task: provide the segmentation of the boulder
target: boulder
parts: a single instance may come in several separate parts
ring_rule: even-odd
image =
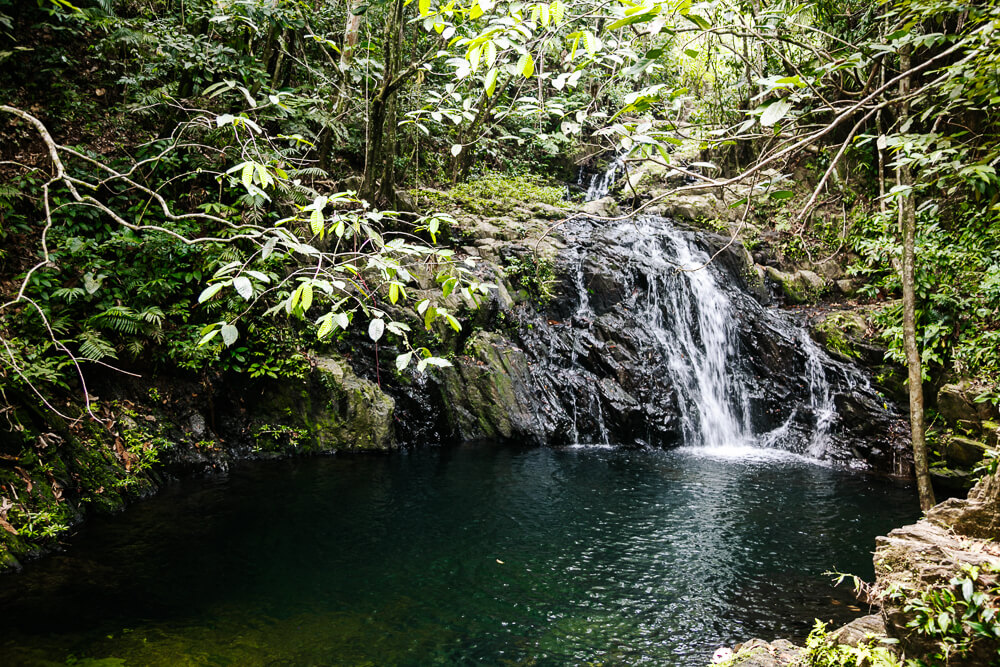
[[[249,427],[250,447],[259,455],[341,450],[390,449],[396,446],[394,426],[395,401],[372,381],[357,376],[346,360],[330,357],[317,358],[306,382],[273,382],[268,385],[254,407]]]
[[[937,409],[940,415],[951,423],[966,422],[972,422],[978,426],[982,421],[994,420],[998,418],[997,408],[989,402],[975,402],[976,397],[981,393],[967,381],[963,381],[956,383],[943,385],[937,392]]]
[[[732,213],[712,194],[677,194],[666,197],[657,209],[663,217],[692,221],[703,221],[719,219],[728,220]]]
[[[737,646],[731,664],[735,667],[786,667],[794,665],[800,665],[806,650],[797,646],[786,640],[780,639],[769,643],[759,639],[752,639],[742,644]]]
[[[988,448],[986,444],[969,438],[952,435],[945,446],[945,460],[949,466],[970,469],[974,467],[983,459]]]
[[[609,196],[587,202],[581,207],[581,212],[591,216],[606,217],[616,217],[619,213],[618,205],[614,197]]]

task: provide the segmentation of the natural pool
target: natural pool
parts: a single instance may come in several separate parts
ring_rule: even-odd
[[[526,449],[480,444],[382,455],[320,458],[244,465],[227,477],[179,482],[120,516],[91,521],[66,552],[29,565],[24,574],[0,577],[0,664],[215,665],[539,665],[598,664],[705,665],[715,647],[753,637],[805,636],[815,617],[843,621],[857,615],[849,592],[833,589],[827,570],[850,572],[871,578],[874,537],[919,515],[913,489],[822,466],[790,455],[749,450],[630,451],[596,447]]]

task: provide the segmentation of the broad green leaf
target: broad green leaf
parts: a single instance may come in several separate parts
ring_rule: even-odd
[[[517,65],[517,71],[522,74],[526,78],[530,78],[534,72],[534,64],[533,59],[530,53],[524,53],[519,59]]]
[[[389,299],[392,304],[396,304],[398,300],[399,296],[399,285],[396,282],[390,283],[389,292]]]
[[[397,356],[395,362],[396,367],[398,371],[401,371],[407,367],[411,360],[413,352],[407,352]]]
[[[485,78],[485,92],[488,97],[492,97],[495,91],[495,88],[498,76],[498,70],[495,68],[490,69]]]
[[[770,127],[774,125],[784,117],[790,110],[792,105],[787,99],[781,99],[772,102],[764,108],[763,112],[760,118],[761,125],[765,127]]]
[[[560,0],[553,0],[550,5],[550,11],[553,22],[557,25],[562,23],[565,15],[565,7]]]
[[[320,235],[324,228],[324,219],[321,211],[317,209],[313,209],[310,214],[310,229],[314,235]]]
[[[300,301],[300,306],[303,313],[308,312],[313,300],[313,286],[309,283],[304,283],[301,287],[302,293]]]
[[[199,347],[203,346],[209,342],[219,333],[219,329],[213,328],[212,330],[207,332],[200,340],[198,344]]]
[[[430,12],[430,0],[418,0],[418,6],[419,12],[422,17],[428,16]]]
[[[339,312],[334,315],[334,323],[342,329],[344,330],[348,329],[350,322],[349,315],[345,312]]]
[[[382,337],[386,325],[382,319],[374,319],[369,323],[368,335],[373,341],[378,342]]]
[[[317,337],[321,339],[327,336],[333,329],[333,315],[331,313],[324,316],[318,321],[319,327],[317,333]]]
[[[462,144],[453,144],[450,151],[453,156],[457,156],[461,153],[463,148]]]
[[[253,295],[253,289],[251,281],[246,276],[238,276],[233,281],[233,285],[239,295],[246,300],[250,300]]]
[[[251,162],[246,162],[243,167],[241,177],[242,184],[249,190],[253,186],[254,164]]]
[[[781,190],[779,191],[775,191],[770,193],[769,197],[773,200],[785,200],[794,197],[794,192],[789,190]]]
[[[239,331],[234,325],[226,324],[220,329],[224,344],[228,347],[232,345],[237,339],[239,335]]]
[[[214,283],[203,290],[199,296],[198,303],[203,303],[211,298],[223,288],[224,283]]]

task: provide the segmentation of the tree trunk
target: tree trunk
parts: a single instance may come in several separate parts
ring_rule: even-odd
[[[383,43],[385,62],[382,81],[371,104],[364,176],[360,193],[361,197],[375,205],[377,195],[392,191],[394,170],[386,165],[394,162],[394,146],[385,147],[386,123],[392,115],[392,99],[399,84],[397,76],[401,59],[403,20],[404,0],[395,0],[391,13],[387,16]],[[381,188],[377,188],[378,176],[382,176]]]
[[[341,51],[340,66],[341,70],[345,72],[348,70],[353,62],[354,53],[358,40],[361,21],[361,16],[358,12],[363,5],[364,0],[351,0],[348,11],[344,37]]]
[[[915,242],[916,230],[914,194],[911,190],[901,198],[899,206],[899,220],[903,244],[901,279],[903,296],[903,340],[907,360],[910,420],[915,472],[921,509],[926,511],[936,504],[929,474],[925,436],[922,364],[916,333],[915,254]],[[903,100],[901,122],[905,124],[909,116],[909,103],[906,99],[910,92],[911,84],[909,76],[900,81],[900,96]],[[913,179],[910,165],[904,164],[899,167],[899,183],[905,187],[912,187]],[[901,55],[901,68],[904,72],[910,68],[910,54],[908,48]]]

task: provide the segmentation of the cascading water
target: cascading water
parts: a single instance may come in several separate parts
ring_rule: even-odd
[[[605,197],[609,192],[611,188],[617,180],[620,174],[624,171],[625,165],[626,154],[618,154],[605,171],[591,174],[585,196],[585,201],[591,201]],[[584,173],[582,170],[578,179],[578,185],[582,186],[582,181]]]
[[[645,219],[635,228],[642,239],[635,248],[640,264],[648,269],[645,311],[651,334],[682,399],[679,403],[685,442],[715,447],[745,443],[749,439],[750,427],[746,400],[731,374],[732,358],[736,353],[737,339],[729,301],[716,283],[715,278],[707,268],[695,269],[708,263],[708,256],[680,236],[668,237],[670,254],[657,241],[655,219]]]
[[[857,369],[833,361],[810,338],[806,330],[783,313],[766,308],[740,287],[742,267],[724,265],[733,252],[710,261],[710,236],[682,229],[669,220],[653,216],[639,216],[624,222],[579,221],[566,227],[566,238],[576,249],[564,271],[577,298],[574,308],[542,323],[523,343],[535,362],[535,373],[550,431],[559,431],[557,414],[566,414],[571,422],[565,431],[570,442],[668,444],[716,449],[756,447],[786,449],[812,457],[852,461],[860,437],[845,445],[848,431],[859,433],[867,427],[841,417],[837,401],[863,403],[866,410],[887,418],[881,399]],[[619,156],[604,173],[591,178],[587,199],[605,197],[625,161]],[[884,440],[867,446],[880,457],[891,447]],[[534,356],[535,340],[545,342],[546,354]]]

